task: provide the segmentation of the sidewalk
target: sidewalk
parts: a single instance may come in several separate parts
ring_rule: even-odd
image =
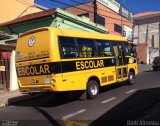
[[[21,100],[24,100],[32,97],[29,95],[23,94],[18,91],[20,90],[13,91],[9,91],[3,90],[5,91],[1,90],[3,91],[0,90],[0,107],[2,107],[6,106],[11,103]]]
[[[148,64],[138,64],[139,70],[139,72],[152,71],[153,69],[151,64],[147,65]]]

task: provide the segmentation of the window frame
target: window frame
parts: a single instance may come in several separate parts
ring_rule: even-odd
[[[122,34],[122,26],[118,24],[114,23],[114,31],[118,33]],[[119,28],[120,28],[120,29],[119,30]]]
[[[66,57],[64,56],[62,46],[60,41],[60,37],[69,38],[73,38],[75,43],[75,46],[79,57],[79,51],[77,47],[77,43],[75,39],[75,37],[62,36],[58,36],[58,42],[60,55],[60,59],[67,59],[80,58],[78,57]]]
[[[79,53],[79,58],[92,58],[96,58],[97,56],[96,45],[95,44],[95,39],[85,38],[76,37],[76,39],[75,37],[76,41]],[[93,45],[95,46],[93,46],[95,51],[96,51],[95,53],[93,50],[92,53],[94,52],[94,56],[88,57],[87,56],[87,55],[86,53],[86,57],[80,57],[80,53],[81,53],[80,49],[80,45],[78,43],[77,39],[83,39],[93,41]],[[89,52],[88,50],[87,52]]]
[[[97,15],[96,18],[97,22],[95,22],[101,25],[104,26],[106,25],[106,20],[103,16]]]
[[[58,42],[60,55],[60,59],[71,59],[75,58],[73,59],[78,58],[91,58],[106,57],[113,57],[117,56],[115,54],[114,48],[113,47],[115,43],[118,47],[118,53],[120,56],[120,50],[118,45],[121,45],[123,48],[124,50],[124,44],[129,44],[128,45],[130,44],[126,42],[127,43],[125,43],[122,41],[109,40],[101,39],[84,38],[78,37],[62,36],[58,36]],[[70,38],[74,39],[75,47],[77,51],[75,51],[79,54],[78,55],[77,57],[66,57],[64,56],[62,46],[60,41],[60,37],[69,38]],[[90,52],[94,53],[94,56],[88,57],[86,53],[86,57],[80,57],[80,51],[81,53],[80,48],[81,48],[77,41],[79,39],[83,39],[91,41],[93,41],[93,48],[92,46],[93,50]],[[96,41],[98,42],[98,41],[105,44],[105,42],[109,43],[110,49],[110,53],[111,51],[112,55],[103,55],[105,56],[100,55],[99,51],[99,47],[97,46]],[[123,52],[125,52],[125,56],[132,56],[130,55],[126,55],[126,51]],[[108,52],[107,50],[106,52]]]
[[[96,51],[97,57],[114,57],[113,46],[112,45],[112,41],[108,40],[96,39],[95,42],[96,47]],[[100,42],[105,44],[107,41],[109,43],[110,49],[111,51],[110,52],[113,54],[111,55],[105,56],[107,55],[102,56],[100,55],[98,45],[97,47],[96,41],[102,41]],[[107,52],[108,52],[108,51],[104,51]],[[103,47],[103,49],[104,49],[104,48]]]

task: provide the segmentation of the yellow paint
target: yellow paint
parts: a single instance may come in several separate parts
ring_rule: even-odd
[[[89,126],[89,124],[84,123],[76,121],[68,120],[64,120],[64,122],[65,126]]]
[[[89,69],[96,68],[100,68],[104,67],[104,61],[102,60],[91,61],[93,60],[89,61],[80,61],[76,62],[76,69],[78,70]]]
[[[6,22],[16,19],[25,15],[41,11],[43,10],[39,8],[34,5],[34,0],[0,0],[0,24]]]

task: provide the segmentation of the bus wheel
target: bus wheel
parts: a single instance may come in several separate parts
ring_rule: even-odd
[[[131,72],[130,70],[128,77],[128,84],[131,85],[135,84],[135,76],[134,72]]]
[[[90,80],[87,84],[87,98],[92,99],[96,98],[99,92],[99,87],[98,83],[94,80]]]

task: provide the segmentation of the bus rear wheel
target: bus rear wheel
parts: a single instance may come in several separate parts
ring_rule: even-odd
[[[135,83],[135,76],[134,72],[130,71],[128,75],[128,85],[134,85]]]
[[[88,99],[92,99],[96,98],[99,93],[99,86],[97,82],[98,81],[92,80],[90,80],[87,84],[87,97]]]

